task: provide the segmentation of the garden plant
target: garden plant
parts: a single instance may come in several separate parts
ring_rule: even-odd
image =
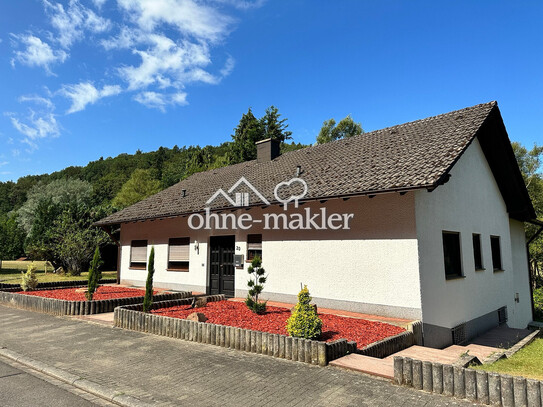
[[[262,268],[261,258],[259,256],[255,256],[252,261],[248,269],[248,272],[251,276],[247,284],[249,288],[247,297],[245,301],[248,308],[255,313],[260,314],[264,313],[266,310],[266,302],[259,302],[259,296],[263,290],[263,285],[267,279],[264,268]]]
[[[92,260],[90,266],[88,276],[88,286],[87,290],[86,295],[87,300],[91,301],[95,292],[99,285],[99,282],[101,278],[101,272],[99,269],[102,263],[100,255],[99,247],[97,246]]]
[[[36,289],[38,284],[38,280],[36,276],[36,266],[32,264],[28,266],[27,271],[26,273],[23,273],[21,284],[21,288],[25,291],[32,291]]]
[[[291,315],[287,321],[287,331],[290,336],[308,339],[316,339],[320,337],[322,332],[322,321],[318,315],[315,307],[310,304],[312,298],[308,290],[307,286],[304,285],[303,289],[298,293],[298,301]]]
[[[153,298],[153,278],[155,269],[154,268],[154,256],[155,258],[154,245],[151,249],[148,261],[148,274],[146,282],[146,290],[144,299],[143,304],[143,312],[150,312],[152,306]]]

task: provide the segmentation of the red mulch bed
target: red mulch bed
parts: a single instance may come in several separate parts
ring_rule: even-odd
[[[115,286],[99,286],[94,295],[92,300],[100,300],[121,298],[134,297],[143,297],[145,294],[145,290]],[[30,291],[28,292],[20,291],[16,293],[20,294],[30,295],[72,301],[86,301],[85,292],[77,292],[81,287],[77,288],[64,288],[48,290]]]
[[[244,303],[229,301],[219,301],[217,302],[209,302],[206,307],[193,309],[188,305],[177,306],[152,310],[151,313],[183,319],[195,311],[204,313],[210,323],[261,331],[276,334],[288,335],[286,328],[286,322],[290,315],[290,309],[268,306],[266,314],[258,315],[249,310]],[[318,313],[323,322],[323,332],[320,340],[328,342],[343,338],[356,342],[359,349],[379,340],[404,332],[403,328],[389,324],[359,319]]]

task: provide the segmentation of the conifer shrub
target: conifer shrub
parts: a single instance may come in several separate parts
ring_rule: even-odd
[[[152,246],[148,261],[148,274],[146,284],[146,290],[144,299],[143,304],[143,312],[148,312],[151,310],[153,299],[153,278],[155,269],[154,268],[154,259],[155,255],[154,250],[154,246]]]
[[[290,336],[308,339],[315,339],[319,338],[322,332],[322,320],[319,318],[316,310],[310,303],[312,299],[306,286],[305,285],[298,295],[298,301],[291,315],[287,321],[287,331]]]
[[[264,313],[266,310],[266,302],[259,302],[259,296],[263,290],[263,285],[266,281],[265,271],[262,267],[261,259],[257,254],[253,259],[248,269],[248,272],[251,276],[247,283],[249,288],[247,297],[245,303],[249,309],[255,313],[260,314]]]
[[[101,278],[101,272],[99,269],[102,263],[100,255],[99,247],[97,246],[95,250],[93,258],[90,264],[88,275],[88,286],[87,291],[85,294],[87,300],[91,301],[95,292],[99,286],[99,282]]]
[[[36,266],[33,264],[29,264],[26,273],[23,273],[22,279],[20,284],[23,291],[32,291],[36,289],[38,284],[38,281],[36,275]]]

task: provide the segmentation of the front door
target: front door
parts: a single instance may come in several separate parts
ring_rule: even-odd
[[[224,294],[228,297],[234,297],[235,293],[234,280],[234,273],[235,269],[234,264],[235,240],[235,236],[219,236],[210,238],[210,275],[209,290],[210,294]]]

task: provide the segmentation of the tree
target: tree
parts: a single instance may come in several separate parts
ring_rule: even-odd
[[[100,251],[98,245],[96,247],[93,258],[90,264],[88,275],[88,286],[87,290],[86,295],[87,300],[91,301],[95,292],[99,286],[99,282],[101,278],[101,273],[99,269],[102,263],[100,256]]]
[[[276,107],[273,105],[266,109],[264,116],[258,119],[254,116],[250,108],[247,113],[243,114],[238,125],[234,130],[234,135],[232,135],[232,141],[230,157],[232,163],[238,163],[256,159],[257,153],[256,142],[269,138],[280,140],[283,145],[287,139],[291,139],[292,132],[285,130],[288,128],[287,119],[280,119],[281,115]]]
[[[266,109],[265,115],[260,119],[264,131],[264,135],[263,139],[267,139],[269,138],[279,140],[283,143],[288,139],[291,139],[292,132],[286,130],[289,125],[284,123],[288,120],[286,119],[280,119],[281,115],[276,107],[273,105]]]
[[[154,246],[152,246],[150,254],[148,260],[148,274],[146,282],[146,290],[144,299],[143,304],[143,312],[147,313],[151,310],[153,299],[153,278],[155,270],[154,267],[154,256],[155,258]]]
[[[52,244],[55,260],[59,260],[65,268],[72,275],[79,276],[89,263],[96,248],[102,246],[108,242],[108,236],[101,230],[91,225],[93,216],[89,215],[80,217],[76,216],[70,211],[65,211],[61,215],[55,222],[51,230]]]
[[[343,119],[336,125],[336,121],[332,118],[323,122],[323,124],[318,136],[317,137],[317,144],[323,144],[335,140],[351,137],[357,135],[363,134],[364,132],[360,123],[354,122],[350,115],[349,115]]]
[[[152,178],[150,170],[139,169],[135,169],[130,178],[122,187],[118,194],[115,197],[112,202],[113,206],[120,209],[130,206],[150,196],[155,194],[161,190],[160,183],[158,180]]]
[[[24,243],[26,235],[23,229],[19,225],[17,221],[17,213],[11,213],[9,214],[0,215],[0,260],[14,260],[20,257],[24,254]]]
[[[256,157],[256,142],[264,139],[265,131],[261,120],[257,119],[249,108],[247,113],[243,114],[238,125],[234,130],[234,135],[232,135],[231,157],[233,164],[255,159]]]
[[[312,299],[306,286],[305,285],[298,295],[298,301],[291,315],[287,321],[287,331],[290,336],[308,339],[315,339],[321,336],[322,330],[322,321],[318,316],[316,309],[310,303]]]
[[[245,302],[249,309],[258,314],[264,313],[266,310],[266,302],[259,302],[259,296],[263,289],[263,285],[266,281],[265,271],[262,267],[260,256],[255,256],[252,261],[248,269],[248,272],[251,276],[247,283],[249,290]]]
[[[526,149],[523,145],[517,142],[513,142],[512,145],[518,164],[538,218],[543,218],[543,147],[535,144],[531,150]],[[540,267],[543,263],[543,233],[530,244],[530,265],[533,278],[535,285],[543,287],[543,274]],[[528,238],[532,236],[537,232],[538,228],[533,225],[529,224],[525,227]]]

